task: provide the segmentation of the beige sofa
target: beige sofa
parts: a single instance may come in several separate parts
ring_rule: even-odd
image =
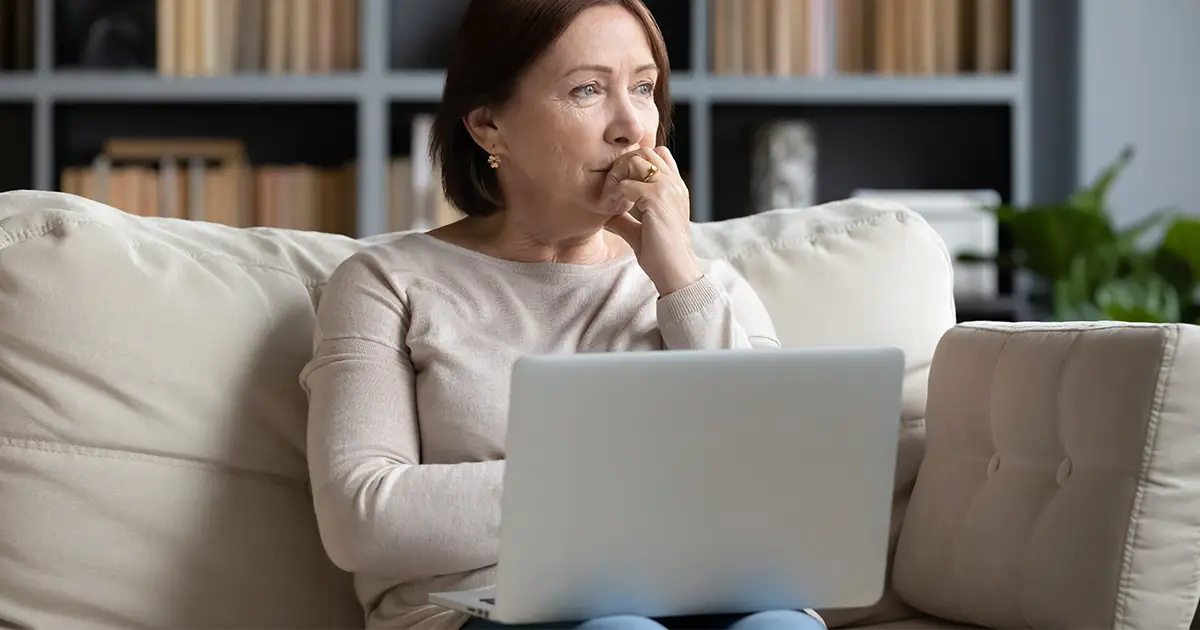
[[[363,624],[349,577],[328,562],[306,493],[305,400],[296,376],[309,354],[314,305],[331,270],[366,242],[328,235],[138,218],[74,196],[40,192],[0,193],[0,628],[353,628]],[[731,260],[759,290],[788,346],[887,342],[904,348],[908,363],[893,530],[894,561],[884,599],[870,609],[823,611],[831,624],[899,628],[1064,628],[1167,629],[1188,627],[1200,595],[1200,330],[1194,327],[1111,324],[955,324],[950,260],[941,241],[919,217],[904,208],[879,202],[850,201],[694,227],[699,254]]]

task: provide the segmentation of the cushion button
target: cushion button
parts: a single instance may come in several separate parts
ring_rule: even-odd
[[[1057,470],[1056,479],[1057,482],[1060,486],[1064,484],[1071,474],[1073,465],[1070,458],[1064,458]]]
[[[1000,457],[998,453],[994,453],[989,462],[987,470],[987,477],[990,478],[993,476],[998,469],[1000,464]]]

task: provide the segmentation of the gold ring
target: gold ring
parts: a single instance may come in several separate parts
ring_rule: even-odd
[[[649,171],[646,176],[643,180],[643,182],[647,183],[659,172],[659,168],[653,164],[649,164]]]

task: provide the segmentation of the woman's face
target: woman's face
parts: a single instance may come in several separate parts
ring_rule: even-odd
[[[523,77],[510,103],[497,112],[493,121],[496,140],[495,152],[503,157],[499,174],[510,199],[533,198],[607,214],[609,205],[599,203],[607,170],[616,157],[644,146],[654,148],[660,115],[653,97],[659,74],[645,33],[638,19],[619,6],[597,6],[585,11]]]

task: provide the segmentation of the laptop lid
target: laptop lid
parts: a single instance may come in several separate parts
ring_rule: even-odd
[[[527,356],[516,363],[512,376],[495,619],[507,623],[528,623],[626,613],[660,616],[761,610],[866,606],[878,602],[884,587],[904,365],[903,352],[890,346],[767,350],[637,352]]]

